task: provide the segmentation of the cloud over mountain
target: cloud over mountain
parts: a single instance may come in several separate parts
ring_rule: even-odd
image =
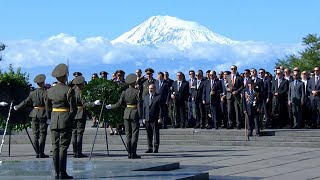
[[[196,69],[213,69],[220,70],[229,69],[230,65],[234,64],[238,65],[240,69],[246,67],[264,67],[268,69],[273,66],[276,60],[290,54],[295,53],[303,48],[300,44],[272,44],[261,42],[246,41],[246,42],[235,41],[213,32],[202,26],[194,22],[184,21],[174,17],[164,16],[153,16],[146,21],[112,41],[100,36],[96,37],[89,37],[85,39],[79,39],[71,35],[61,33],[44,40],[25,40],[4,42],[8,47],[3,53],[4,61],[0,63],[2,67],[12,63],[15,67],[20,66],[26,68],[35,68],[43,66],[54,65],[61,62],[65,62],[69,59],[70,64],[76,67],[85,67],[95,65],[113,65],[132,72],[137,68],[153,67],[157,70],[165,70],[173,72],[179,70],[186,71],[191,68]]]

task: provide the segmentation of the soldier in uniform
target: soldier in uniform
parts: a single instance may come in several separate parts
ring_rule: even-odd
[[[156,80],[156,79],[153,78],[153,76],[154,70],[152,68],[148,68],[146,69],[145,70],[146,76],[147,76],[144,81],[143,84],[143,92],[142,97],[143,97],[149,93],[148,88],[150,84],[155,84]]]
[[[86,103],[82,97],[81,96],[81,90],[83,89],[85,80],[83,76],[78,76],[71,81],[75,85],[73,89],[74,89],[75,93],[77,108],[77,113],[74,120],[72,134],[72,140],[73,148],[74,158],[79,158],[88,157],[82,153],[82,147],[83,135],[85,128],[87,113],[86,109],[85,108],[89,106],[93,106],[93,104],[91,103]]]
[[[29,115],[32,119],[32,120],[33,142],[35,147],[36,154],[36,158],[48,158],[49,156],[44,154],[45,144],[47,133],[48,124],[47,123],[47,116],[45,106],[45,98],[47,94],[47,91],[45,87],[44,88],[46,76],[44,74],[40,74],[35,77],[34,82],[37,83],[38,87],[37,89],[31,92],[30,93],[28,97],[18,105],[14,106],[14,110],[18,110],[24,107],[31,101],[33,105],[33,109]]]
[[[139,122],[141,110],[139,105],[141,100],[139,94],[139,90],[134,88],[136,83],[137,77],[135,74],[130,74],[126,77],[125,82],[130,86],[124,91],[123,91],[119,100],[117,103],[112,105],[110,104],[105,107],[108,109],[112,109],[122,106],[120,105],[124,103],[128,106],[125,108],[123,119],[124,119],[125,130],[126,136],[126,142],[128,150],[128,157],[129,159],[133,159],[142,158],[136,154],[139,132]]]
[[[73,179],[73,177],[68,175],[66,171],[67,159],[67,150],[70,144],[71,139],[72,135],[72,124],[74,119],[77,112],[77,108],[74,89],[66,85],[68,69],[67,65],[63,64],[58,64],[52,72],[52,76],[58,80],[58,84],[48,90],[47,97],[47,113],[48,119],[51,119],[51,128],[52,153],[55,170],[56,174],[55,179]],[[52,109],[52,112],[49,112],[48,109]]]

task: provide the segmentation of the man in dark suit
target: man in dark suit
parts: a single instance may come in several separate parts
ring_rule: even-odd
[[[234,123],[234,113],[235,115],[235,120],[237,128],[239,129],[241,128],[240,123],[240,101],[241,97],[240,95],[243,88],[243,81],[242,79],[237,72],[237,66],[233,65],[231,67],[231,73],[227,78],[226,80],[227,84],[227,94],[226,99],[227,99],[228,119],[228,127],[226,128],[230,129],[233,127]]]
[[[220,119],[221,121],[221,117],[219,117],[220,105],[220,95],[223,91],[221,81],[217,78],[216,73],[214,70],[210,71],[210,79],[207,80],[205,85],[202,99],[205,101],[207,114],[211,114],[210,115],[207,119],[206,125],[207,123],[207,129],[211,129],[213,128],[218,129],[219,124],[221,124]]]
[[[47,101],[47,105],[46,110],[48,119],[51,119],[51,123],[50,128],[51,129],[52,153],[56,175],[55,178],[58,179],[73,179],[73,177],[68,175],[66,171],[67,161],[67,150],[70,144],[71,139],[72,135],[72,125],[77,112],[77,108],[75,94],[74,89],[66,85],[68,69],[67,65],[63,64],[58,64],[52,72],[52,76],[56,78],[59,83],[55,86],[48,90]],[[52,112],[48,110],[52,110]]]
[[[294,71],[293,78],[294,80],[289,84],[288,99],[288,104],[289,108],[291,108],[293,115],[294,122],[294,126],[292,128],[296,129],[297,128],[301,128],[302,124],[302,107],[304,103],[305,92],[304,89],[304,83],[300,80],[299,73],[298,71]]]
[[[163,129],[167,129],[168,119],[168,106],[170,98],[170,92],[169,85],[168,81],[164,80],[164,74],[163,72],[159,72],[157,76],[157,80],[155,83],[155,87],[156,93],[161,95],[161,111],[162,127]]]
[[[155,152],[153,153],[158,153],[159,145],[160,141],[159,134],[159,125],[161,122],[161,116],[162,118],[161,111],[161,95],[157,93],[156,92],[156,88],[154,84],[150,84],[148,90],[149,88],[149,94],[146,95],[143,100],[143,115],[142,117],[146,125],[147,137],[148,145],[148,149],[145,153],[150,153]],[[154,137],[154,147],[153,144],[153,135]]]
[[[192,97],[192,101],[194,102],[196,114],[196,123],[195,128],[199,128],[204,129],[206,125],[205,126],[206,113],[205,104],[205,100],[203,99],[203,95],[206,83],[206,81],[203,77],[203,75],[202,71],[198,71],[196,74],[196,83],[195,87],[193,91]]]
[[[308,73],[306,71],[302,71],[301,74],[301,80],[304,84],[304,88],[305,94],[304,103],[302,107],[302,118],[303,124],[306,127],[310,128],[312,124],[312,114],[310,100],[310,92],[308,90],[309,83],[310,81],[308,79]]]
[[[320,70],[319,66],[315,66],[314,71],[314,75],[311,79],[310,77],[309,83],[308,90],[310,94],[310,100],[312,112],[312,128],[320,128],[320,106]]]
[[[287,110],[288,104],[288,94],[289,82],[285,79],[283,77],[283,72],[279,69],[277,70],[276,71],[277,79],[273,81],[272,86],[273,101],[272,112],[276,120],[275,124],[279,127],[281,128],[285,126],[287,122],[286,121],[288,118],[288,108]]]
[[[265,77],[265,69],[260,68],[262,69],[259,70],[260,78],[262,81],[263,87],[261,91],[262,104],[263,108],[261,111],[264,115],[265,125],[266,128],[271,128],[270,113],[271,115],[271,103],[272,97],[271,88],[272,86],[271,81],[270,79]]]
[[[169,121],[172,126],[174,123],[175,118],[174,113],[174,106],[173,101],[170,97],[168,104],[168,111],[169,117],[168,123],[169,125]],[[174,81],[175,80],[173,80],[169,78],[169,74],[168,72],[164,72],[164,81],[165,79],[168,83],[169,89],[169,91],[170,89],[169,94],[172,94],[172,85]]]
[[[193,100],[192,102],[192,97],[193,96],[189,96],[188,101],[188,127],[194,127],[195,121],[195,105]],[[193,94],[196,87],[196,83],[195,72],[194,70],[190,70],[189,73],[189,81],[188,79],[189,85],[189,91],[190,95],[192,95]]]
[[[45,106],[45,99],[47,95],[47,91],[44,86],[46,77],[44,74],[40,74],[35,77],[34,82],[38,84],[38,88],[31,92],[30,93],[28,97],[18,105],[14,106],[14,110],[18,110],[24,107],[30,102],[31,102],[33,106],[33,110],[31,111],[29,115],[32,119],[32,120],[33,142],[35,147],[36,153],[36,158],[47,158],[50,156],[45,155],[44,152],[47,133],[48,124],[47,123],[47,116]]]
[[[182,72],[179,72],[175,75],[177,76],[177,80],[173,82],[172,89],[172,93],[171,97],[173,100],[175,104],[176,117],[175,128],[185,128],[186,112],[186,105],[188,100],[189,94],[189,83],[185,80],[183,80],[183,76]]]
[[[223,120],[221,127],[226,128],[227,128],[228,124],[228,115],[227,102],[226,98],[227,92],[227,84],[226,80],[229,74],[229,71],[224,71],[226,72],[222,72],[222,78],[220,79],[222,86],[222,90],[223,88],[221,95],[220,93],[221,103],[221,110],[222,110],[220,118],[222,118],[222,122]]]
[[[261,94],[257,92],[258,88],[254,88],[256,87],[256,84],[253,79],[249,79],[247,82],[247,86],[243,91],[243,97],[242,95],[243,101],[243,109],[244,113],[248,118],[248,136],[252,136],[253,129],[255,128],[256,134],[256,136],[260,136],[259,115],[262,106],[261,95]]]

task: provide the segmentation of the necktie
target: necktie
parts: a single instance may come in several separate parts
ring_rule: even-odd
[[[281,79],[278,79],[278,88],[279,88],[281,81]]]
[[[211,88],[213,91],[214,87],[214,80],[212,78],[211,83]]]
[[[245,78],[244,82],[244,86],[246,86],[247,80],[247,78]]]
[[[234,85],[235,84],[234,75],[231,76],[232,81],[232,85]]]
[[[162,85],[162,81],[159,81],[159,89],[160,89]]]
[[[317,85],[319,81],[319,76],[315,76],[315,84]]]
[[[150,106],[152,102],[153,96],[153,94],[150,94],[149,105]]]
[[[197,80],[197,90],[199,88],[201,81],[199,80]]]
[[[193,79],[190,79],[190,82],[189,87],[191,88],[193,84]]]
[[[178,92],[180,89],[181,85],[181,81],[179,81],[178,84]]]
[[[295,79],[294,81],[294,86],[298,85],[297,84],[297,81]]]

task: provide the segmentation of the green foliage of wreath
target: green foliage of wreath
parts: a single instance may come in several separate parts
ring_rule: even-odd
[[[101,110],[102,107],[103,109],[100,122],[105,121],[103,122],[108,122],[109,124],[114,125],[123,123],[123,115],[125,107],[124,106],[111,110],[106,110],[105,105],[109,104],[113,104],[117,102],[119,100],[121,93],[125,90],[127,85],[125,84],[118,84],[112,81],[100,78],[100,79],[93,80],[88,83],[84,88],[82,91],[82,97],[84,97],[85,101],[88,102],[94,102],[95,100],[99,100],[103,102],[104,102],[104,106],[98,106],[88,107],[89,112],[93,115],[92,116],[97,118],[98,120]]]
[[[28,95],[30,91],[34,89],[30,83],[29,82],[29,74],[21,72],[21,68],[17,68],[16,72],[11,65],[9,67],[9,71],[7,72],[2,72],[0,69],[0,84],[3,88],[3,86],[7,86],[14,85],[15,87],[19,87],[23,89],[24,93]],[[27,127],[31,127],[31,123],[30,119],[25,120],[26,124],[23,124],[19,121],[10,121],[8,129],[12,131],[21,131],[24,129],[24,125]],[[7,119],[0,114],[0,128],[5,128],[6,121]],[[7,92],[2,92],[5,93]]]

